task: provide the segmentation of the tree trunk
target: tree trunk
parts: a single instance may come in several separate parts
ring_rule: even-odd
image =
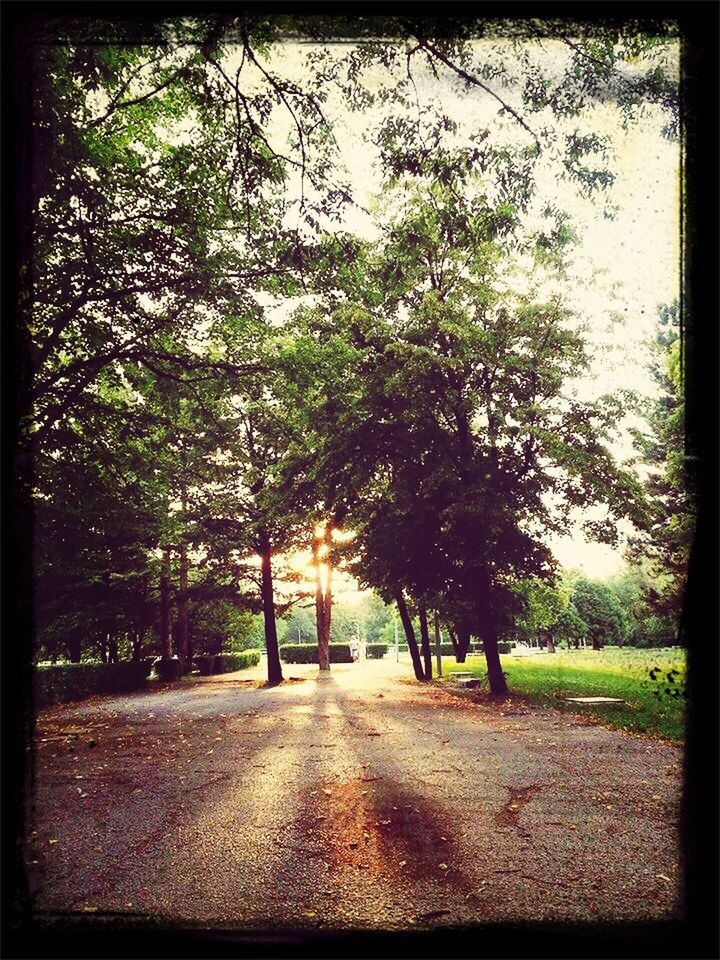
[[[419,615],[421,638],[421,643],[422,655],[424,663],[424,675],[426,680],[432,680],[432,656],[431,651],[426,608],[424,604],[419,606]]]
[[[555,653],[556,651],[553,634],[549,633],[547,635],[547,648],[549,653]]]
[[[441,643],[442,645],[439,615],[436,610],[434,613],[434,631],[435,637],[436,659],[437,673],[438,677],[442,677],[442,652]]]
[[[271,562],[271,545],[268,535],[263,535],[260,546],[261,564],[261,591],[263,610],[265,639],[268,663],[268,683],[275,686],[283,681],[282,669],[280,660],[275,617],[274,596]]]
[[[452,626],[448,624],[447,627],[451,643],[453,647],[454,653],[457,661],[458,655],[459,647],[457,635],[455,631]]]
[[[189,672],[189,647],[188,624],[187,592],[188,586],[188,574],[189,568],[186,543],[181,540],[179,562],[179,593],[177,605],[177,652],[182,665],[183,674]],[[185,507],[185,503],[183,498],[183,510]]]
[[[599,651],[602,649],[602,644],[600,638],[593,634],[592,641],[592,649]]]
[[[508,691],[507,684],[501,666],[498,649],[498,636],[492,619],[489,615],[484,618],[482,636],[485,656],[488,672],[488,677],[490,692],[493,696],[505,696]]]
[[[170,573],[170,547],[164,547],[162,553],[160,584],[160,647],[162,659],[170,659],[172,655],[171,646],[170,619],[170,587],[169,583]]]
[[[456,662],[460,663],[464,663],[470,646],[471,636],[470,630],[464,627],[456,626],[457,641],[455,645]]]
[[[82,649],[81,635],[77,633],[68,638],[67,644],[68,654],[71,663],[79,663],[81,659],[81,647]]]
[[[108,635],[108,661],[111,663],[118,663],[118,646],[117,637],[113,635]]]
[[[322,536],[314,535],[313,540],[313,555],[316,577],[315,605],[316,609],[316,623],[319,671],[330,671],[329,650],[332,602],[331,583],[331,571],[329,557],[326,562],[327,570],[327,582],[325,590],[323,590],[321,566],[323,562],[320,550],[321,546],[327,542],[329,526],[323,530]]]
[[[425,682],[425,676],[416,639],[406,603],[400,591],[395,596],[396,602],[405,633],[411,657],[416,678],[421,681]]]

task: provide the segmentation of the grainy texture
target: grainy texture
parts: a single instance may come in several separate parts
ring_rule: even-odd
[[[677,836],[682,752],[675,746],[594,726],[572,716],[513,703],[479,704],[407,680],[407,667],[388,660],[333,667],[330,677],[320,679],[311,664],[285,670],[303,681],[262,690],[262,667],[144,693],[48,709],[40,715],[37,732],[34,826],[29,852],[38,919],[60,912],[112,912],[155,917],[172,926],[184,923],[254,929],[403,929],[505,920],[659,920],[677,916],[679,866]]]

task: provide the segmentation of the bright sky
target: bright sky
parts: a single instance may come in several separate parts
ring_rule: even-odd
[[[559,182],[548,167],[542,193],[569,213],[580,242],[573,255],[565,296],[578,315],[590,323],[590,341],[595,349],[594,380],[583,380],[578,391],[588,397],[629,387],[651,396],[655,388],[648,371],[649,347],[655,336],[658,306],[679,297],[680,226],[679,221],[680,147],[662,138],[660,116],[652,111],[623,131],[617,109],[611,104],[602,104],[572,122],[588,133],[610,134],[612,142],[612,167],[617,177],[606,198],[616,210],[613,220],[606,217],[603,198],[582,199],[573,185]],[[381,117],[378,108],[352,115],[331,99],[327,107],[356,198],[366,207],[379,190],[379,173],[368,133]],[[441,73],[439,81],[418,71],[419,98],[441,97],[449,112],[469,134],[486,126],[505,128],[507,139],[525,136],[511,117],[498,122],[496,101],[478,88],[469,92]],[[553,542],[552,547],[562,565],[580,569],[591,577],[606,578],[624,565],[619,552],[606,546],[586,542],[577,530]],[[293,78],[301,79],[301,60],[310,45],[285,44],[272,63]],[[342,227],[371,237],[373,227],[366,216],[355,209],[348,211]],[[558,41],[547,41],[544,48],[547,61],[559,68],[568,49]],[[627,456],[632,450],[627,436],[616,446],[619,457]],[[511,90],[503,89],[501,95],[520,108],[520,102]],[[387,81],[379,72],[368,81],[377,88]],[[550,119],[539,114],[531,121],[539,126]],[[489,41],[478,41],[478,52],[485,53],[481,48]]]

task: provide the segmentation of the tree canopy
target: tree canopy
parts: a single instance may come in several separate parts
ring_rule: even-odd
[[[464,657],[473,634],[483,639],[493,693],[506,689],[496,644],[532,614],[522,582],[553,585],[556,565],[547,540],[583,511],[587,536],[614,544],[620,519],[646,529],[653,513],[639,475],[616,457],[613,446],[629,397],[618,393],[588,401],[574,389],[591,364],[585,326],[565,283],[568,254],[578,237],[570,217],[545,186],[552,176],[609,208],[613,174],[608,137],[592,132],[587,113],[609,109],[620,126],[650,112],[665,138],[677,135],[675,39],[664,24],[547,27],[537,21],[490,24],[468,18],[438,24],[415,16],[348,19],[250,12],[158,19],[140,40],[129,23],[62,19],[62,43],[47,43],[59,24],[48,21],[28,42],[33,131],[26,191],[28,226],[21,239],[19,336],[26,349],[26,393],[20,392],[20,452],[34,464],[27,478],[36,525],[37,655],[80,655],[80,639],[109,657],[119,644],[139,657],[144,643],[189,660],[194,640],[209,651],[226,615],[228,637],[247,635],[244,618],[263,611],[270,681],[282,680],[275,620],[283,608],[273,580],[298,581],[283,565],[288,550],[309,548],[317,524],[354,530],[348,562],[361,583],[400,607],[419,677],[427,677],[427,611],[438,611]],[[364,124],[379,170],[376,195],[367,198],[353,173],[343,110]],[[680,486],[671,448],[678,439],[675,410],[654,425],[666,453],[665,484]],[[411,619],[417,612],[426,664],[422,667]],[[324,561],[330,570],[341,554],[329,539]],[[671,510],[668,490],[650,487],[649,494]],[[315,601],[331,603],[330,575]],[[574,611],[593,630],[590,608]]]

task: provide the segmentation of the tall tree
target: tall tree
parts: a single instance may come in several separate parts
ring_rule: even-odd
[[[660,394],[650,410],[648,421],[649,431],[637,433],[649,472],[647,484],[653,510],[651,529],[631,544],[630,554],[633,559],[642,563],[647,573],[647,580],[644,591],[646,608],[641,619],[654,618],[664,625],[663,633],[669,637],[681,635],[681,617],[689,557],[695,526],[695,495],[685,455],[685,440],[683,375],[680,348],[678,303],[660,307],[652,370]]]

